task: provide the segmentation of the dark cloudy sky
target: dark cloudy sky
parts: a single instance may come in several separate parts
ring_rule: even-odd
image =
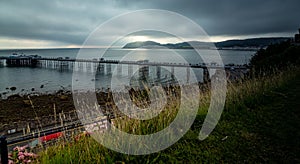
[[[132,11],[144,9],[161,9],[176,12],[189,18],[201,26],[211,36],[211,40],[216,41],[237,38],[280,36],[293,36],[297,31],[300,26],[300,0],[204,0],[206,1],[198,0],[93,0],[89,1],[75,0],[67,0],[63,1],[55,0],[44,1],[40,0],[0,0],[0,48],[30,48],[35,47],[39,48],[48,47],[73,47],[80,46],[91,32],[102,23],[120,14]],[[151,35],[136,37],[136,40],[145,38],[164,42],[164,36],[151,38]],[[197,40],[197,37],[190,39]]]

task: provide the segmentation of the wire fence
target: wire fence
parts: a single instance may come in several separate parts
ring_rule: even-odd
[[[64,131],[64,137],[71,137],[67,133],[72,131],[73,133],[75,129],[75,131],[80,132],[85,131],[86,127],[87,129],[88,127],[89,131],[93,131],[96,127],[97,131],[103,131],[109,129],[108,122],[111,122],[110,118],[105,116],[101,118],[85,124],[83,124],[79,121],[78,120],[73,122],[68,123],[64,123],[58,126],[52,127],[50,127],[41,131],[40,132],[37,128],[35,131],[31,131],[29,134],[23,135],[16,137],[8,138],[4,135],[0,136],[0,151],[1,156],[0,160],[2,164],[7,164],[8,162],[8,157],[9,147],[12,145],[17,145],[22,143],[26,141],[29,141],[33,139],[43,139],[40,141],[45,141],[50,140],[53,135],[60,134]],[[59,136],[60,135],[57,135],[55,138]]]
[[[12,138],[16,134],[21,134],[25,135],[37,130],[41,131],[50,126],[54,126],[53,127],[61,125],[67,123],[78,121],[78,119],[77,114],[75,110],[67,112],[63,112],[56,114],[46,116],[38,117],[37,117],[33,119],[28,119],[25,121],[12,122],[8,124],[0,124],[0,133],[1,135],[5,135],[9,137],[12,136]]]

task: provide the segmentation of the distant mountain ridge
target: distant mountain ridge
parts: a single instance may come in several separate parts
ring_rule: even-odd
[[[157,42],[151,41],[134,42],[128,43],[123,47],[124,49],[145,48],[160,48],[165,47],[171,49],[193,49],[193,47],[201,49],[209,49],[214,48],[214,44],[217,49],[235,49],[233,48],[242,49],[252,48],[257,49],[266,47],[272,44],[275,44],[291,39],[290,37],[273,37],[271,38],[253,38],[241,40],[230,40],[219,42],[206,42],[194,41],[178,43],[172,43],[162,44]]]

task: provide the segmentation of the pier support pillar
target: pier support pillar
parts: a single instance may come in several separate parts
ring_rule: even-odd
[[[117,67],[117,76],[121,76],[122,74],[122,64],[118,64]]]
[[[149,66],[139,66],[139,78],[142,80],[146,80],[149,76]]]
[[[104,64],[100,63],[99,63],[97,67],[97,72],[99,72],[102,76],[104,74],[105,70]]]
[[[66,64],[64,66],[67,71],[69,68],[69,62],[67,61],[63,62]]]
[[[74,68],[74,62],[70,62],[70,69],[73,70]]]
[[[187,84],[191,83],[190,82],[190,67],[188,67],[186,68],[187,74]]]
[[[0,60],[0,67],[4,67],[4,60]]]
[[[209,72],[208,68],[203,68],[203,83],[208,83],[210,81]]]
[[[62,71],[64,70],[64,63],[61,61],[59,61],[59,70]]]
[[[112,73],[111,64],[109,63],[104,64],[106,65],[106,74],[109,75]]]
[[[93,68],[93,72],[98,72],[97,69],[98,71],[97,67],[98,69],[98,63],[93,62],[92,66]]]
[[[87,72],[91,72],[91,63],[89,62],[85,62]]]
[[[130,78],[132,76],[133,72],[133,65],[129,64],[128,65],[128,77]]]
[[[160,66],[156,66],[156,72],[157,78],[160,82],[161,76],[161,67]]]
[[[83,63],[82,62],[78,62],[78,69],[79,71],[83,71],[84,70],[83,67]]]
[[[173,65],[171,68],[171,78],[174,79],[175,75],[175,69]]]

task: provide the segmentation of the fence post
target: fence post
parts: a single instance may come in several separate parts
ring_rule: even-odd
[[[0,142],[1,158],[1,163],[4,164],[8,164],[8,154],[7,141],[5,136],[1,136],[0,138]]]

